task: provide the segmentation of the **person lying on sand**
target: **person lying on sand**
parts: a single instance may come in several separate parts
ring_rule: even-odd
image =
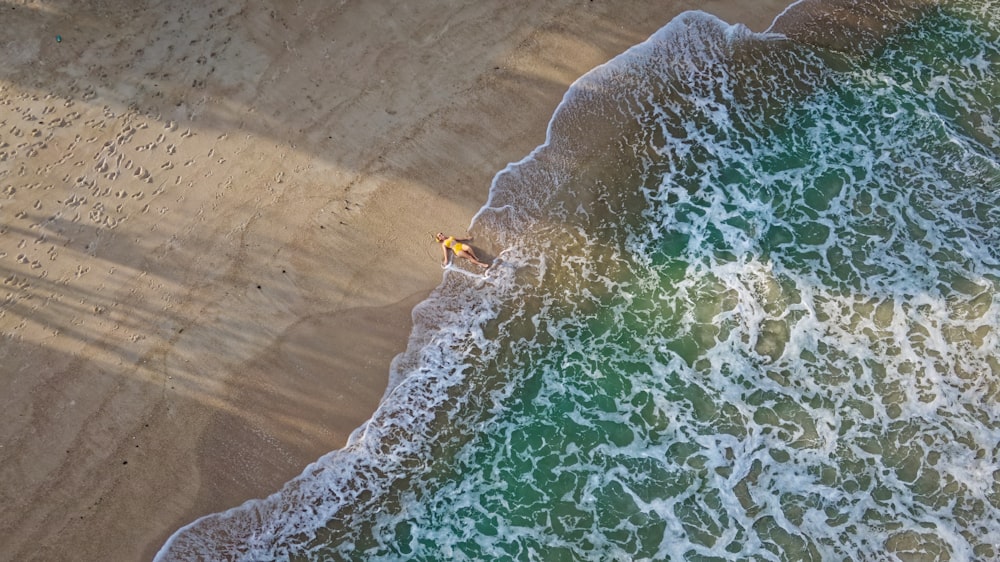
[[[435,235],[436,240],[441,244],[443,255],[443,266],[447,266],[449,262],[449,250],[458,256],[468,260],[485,269],[489,269],[489,265],[479,260],[471,246],[464,242],[470,242],[472,238],[467,238],[461,239],[450,236],[446,237],[443,233],[440,232]]]

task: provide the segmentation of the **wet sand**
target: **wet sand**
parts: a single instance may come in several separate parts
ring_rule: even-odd
[[[0,2],[0,208],[0,447],[0,560],[148,560],[174,530],[198,517],[270,494],[324,453],[339,447],[376,407],[386,384],[390,360],[406,346],[411,308],[441,281],[440,254],[430,235],[439,230],[461,234],[486,198],[492,175],[543,142],[548,119],[571,81],[651,34],[682,10],[698,8],[763,31],[787,2],[595,2],[413,3],[392,1],[267,3],[210,1],[197,6],[95,0],[78,2]]]

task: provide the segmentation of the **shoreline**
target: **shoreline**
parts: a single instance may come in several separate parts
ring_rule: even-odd
[[[417,9],[400,1],[328,6],[322,2],[272,9],[247,3],[213,3],[179,11],[160,6],[112,11],[83,3],[59,12],[36,2],[10,6],[11,25],[0,38],[12,55],[0,74],[0,117],[4,160],[0,272],[5,279],[0,356],[10,370],[4,408],[3,498],[1,559],[151,559],[172,533],[195,519],[270,494],[328,451],[339,448],[376,407],[386,386],[390,361],[407,343],[410,310],[440,282],[439,253],[427,236],[435,231],[461,232],[483,203],[493,174],[541,144],[552,112],[574,79],[642,40],[693,3],[672,8],[564,1],[543,6],[466,6],[456,2]],[[746,7],[730,0],[698,5],[726,21],[763,31],[786,2]]]

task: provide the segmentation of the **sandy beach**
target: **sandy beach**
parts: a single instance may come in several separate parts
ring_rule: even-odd
[[[136,3],[112,1],[56,2],[13,0],[0,7],[0,280],[0,448],[0,560],[150,560],[172,532],[195,519],[274,492],[324,453],[340,447],[376,407],[385,388],[391,359],[407,344],[411,309],[441,281],[440,252],[430,236],[437,230],[461,235],[486,199],[492,175],[544,141],[546,124],[570,82],[643,39],[683,10],[698,8],[763,31],[788,2],[687,1],[666,3],[563,0],[548,2],[272,2]]]

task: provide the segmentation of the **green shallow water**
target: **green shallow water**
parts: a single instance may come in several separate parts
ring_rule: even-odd
[[[637,119],[656,121],[659,102],[682,121],[684,151],[665,135],[660,146],[644,146],[635,162],[614,153],[613,166],[568,180],[567,192],[588,190],[584,212],[563,208],[557,224],[532,232],[528,253],[549,255],[533,298],[542,304],[516,312],[538,335],[498,366],[515,385],[450,467],[435,476],[438,485],[412,496],[411,517],[392,516],[397,534],[368,553],[422,559],[624,560],[643,559],[878,559],[883,556],[964,559],[995,556],[998,537],[997,315],[997,140],[977,128],[997,118],[997,108],[983,92],[997,92],[995,23],[942,9],[887,47],[882,56],[844,72],[820,74],[814,90],[767,119],[723,94],[677,104],[669,87]],[[629,195],[608,196],[614,191],[645,194],[639,214]],[[702,107],[693,120],[672,106]],[[566,253],[567,237],[584,240]]]

